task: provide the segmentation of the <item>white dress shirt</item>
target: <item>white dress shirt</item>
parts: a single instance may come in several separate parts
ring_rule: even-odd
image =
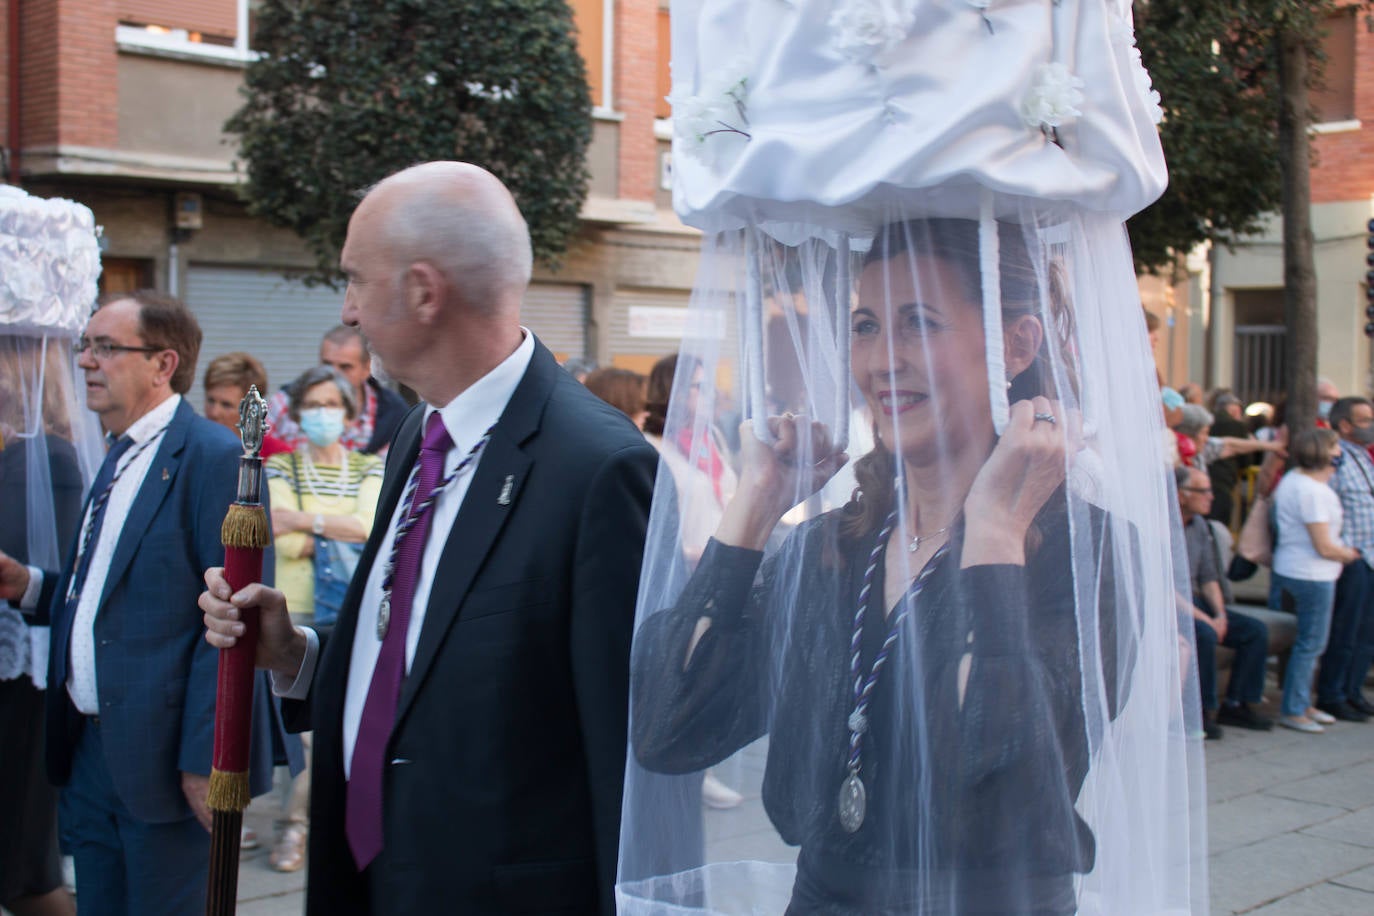
[[[113,555],[130,510],[160,448],[160,439],[181,402],[180,394],[174,394],[130,425],[126,433],[133,441],[130,453],[147,443],[137,455],[120,459],[127,463],[110,493],[99,535],[90,547],[92,554],[87,576],[79,597],[71,634],[69,674],[66,687],[76,709],[85,715],[97,715],[99,710],[96,670],[94,625]],[[88,505],[78,537],[83,535],[92,507]]]
[[[504,361],[444,407],[426,407],[424,421],[437,410],[454,444],[445,458],[444,476],[448,475],[501,416],[526,371],[534,351],[533,334],[524,328],[521,346]],[[373,563],[360,604],[349,669],[343,717],[344,765],[346,779],[351,772],[351,760],[364,706],[381,646],[376,631],[386,561],[390,556],[403,499],[397,505]],[[410,621],[406,637],[405,665],[407,673],[412,665],[427,610],[428,601],[438,564],[470,483],[482,459],[481,455],[440,494],[432,507],[433,516],[414,593]],[[319,643],[315,631],[304,627],[307,638],[307,652],[298,675],[289,685],[274,677],[275,693],[286,698],[305,699],[318,661]]]

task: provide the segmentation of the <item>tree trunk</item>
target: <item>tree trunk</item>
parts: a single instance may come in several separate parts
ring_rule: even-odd
[[[1314,239],[1311,224],[1310,157],[1308,126],[1308,52],[1302,36],[1283,28],[1278,35],[1280,105],[1278,123],[1279,158],[1283,185],[1282,199],[1285,321],[1287,326],[1285,371],[1287,375],[1287,424],[1290,435],[1313,427],[1316,416],[1317,333],[1316,328],[1316,279],[1313,255]]]

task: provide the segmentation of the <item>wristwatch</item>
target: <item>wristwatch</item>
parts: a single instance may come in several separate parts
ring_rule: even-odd
[[[325,529],[325,525],[324,516],[320,514],[316,514],[313,519],[312,530],[315,535],[323,536]]]

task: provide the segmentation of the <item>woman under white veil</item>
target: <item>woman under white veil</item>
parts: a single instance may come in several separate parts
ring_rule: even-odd
[[[1180,666],[1168,482],[1157,460],[1158,429],[1137,406],[1157,397],[1121,220],[1160,192],[1163,169],[1122,10],[1080,3],[867,3],[888,19],[862,69],[834,37],[848,3],[776,5],[765,24],[757,5],[707,2],[674,5],[675,116],[698,118],[676,137],[676,203],[684,218],[708,231],[683,354],[703,366],[702,380],[730,379],[745,410],[738,489],[694,570],[684,563],[671,486],[660,478],[646,554],[632,666],[631,729],[617,903],[623,913],[1035,914],[1205,912],[1196,675]],[[1080,109],[1031,129],[1001,106],[951,84],[950,49],[983,61],[988,85],[1022,103],[1017,67],[1034,83],[1045,58],[1063,66]],[[721,816],[664,800],[663,778],[695,774],[739,751],[753,780],[745,807]],[[936,86],[944,104],[904,134],[908,146],[876,150],[897,111]],[[853,405],[859,396],[872,419],[872,450],[851,455]],[[858,484],[846,501],[816,495],[848,463]],[[701,390],[696,415],[675,411],[679,423],[706,428],[717,392]],[[711,63],[744,44],[748,52],[728,79],[713,81]],[[876,110],[864,84],[877,72],[893,95]],[[812,93],[812,117],[790,108],[794,91]],[[1074,69],[1113,76],[1091,89],[1071,75]],[[722,336],[717,312],[740,316]]]
[[[70,201],[38,199],[19,189],[0,185],[0,551],[24,563],[57,568],[79,522],[84,491],[103,455],[99,426],[86,407],[71,345],[83,329],[94,302],[100,266],[94,219],[88,208]],[[47,685],[49,632],[46,626],[29,626],[19,610],[0,600],[0,782],[0,904],[22,913],[26,908],[60,905],[62,879],[58,843],[56,791],[48,784],[43,765],[44,690]]]

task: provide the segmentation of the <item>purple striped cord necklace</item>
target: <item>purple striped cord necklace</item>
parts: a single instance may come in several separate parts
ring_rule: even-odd
[[[83,526],[82,539],[72,569],[79,569],[81,560],[92,547],[96,517],[110,497],[114,487],[133,463],[153,444],[160,441],[170,425],[170,421],[121,459],[112,478],[103,490],[92,502]],[[76,597],[76,576],[69,580],[66,598],[69,601]]]
[[[897,641],[901,626],[948,549],[948,545],[941,545],[903,596],[898,609],[893,615],[885,638],[866,677],[861,670],[861,647],[864,622],[877,566],[896,522],[897,514],[894,509],[888,516],[871,551],[858,598],[850,645],[850,673],[854,696],[853,709],[847,721],[849,733],[848,774],[840,786],[838,812],[841,825],[846,832],[855,833],[865,820],[867,804],[867,790],[860,776],[863,737],[869,726],[867,714],[872,694],[892,647]]]
[[[412,509],[412,504],[419,482],[418,464],[412,471],[403,500],[391,551],[384,572],[376,629],[376,635],[379,641],[384,639],[389,628],[391,613],[391,598],[396,562],[405,539],[420,518],[422,518],[442,492],[471,466],[491,437],[495,428],[493,424],[452,471],[435,486],[421,503]]]

